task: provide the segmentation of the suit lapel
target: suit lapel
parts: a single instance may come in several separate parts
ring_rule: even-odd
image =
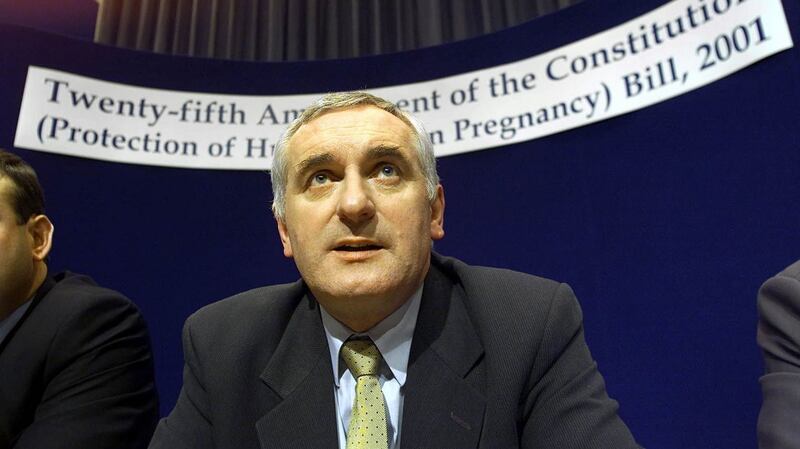
[[[293,315],[275,352],[259,378],[280,398],[278,404],[256,422],[261,448],[290,447],[295,449],[308,448],[336,447],[338,440],[334,399],[332,369],[325,335],[316,301],[308,293],[300,302]]]
[[[406,448],[472,448],[477,447],[482,428],[485,405],[484,388],[484,372],[482,363],[483,349],[465,308],[462,289],[432,264],[423,289],[423,296],[410,354],[408,379],[405,386],[401,439],[401,447]]]

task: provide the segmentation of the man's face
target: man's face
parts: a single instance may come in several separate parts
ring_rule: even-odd
[[[444,196],[440,185],[434,202],[428,201],[425,180],[409,126],[395,116],[374,106],[359,106],[325,113],[299,128],[289,142],[287,157],[287,180],[284,219],[277,222],[286,257],[293,257],[303,278],[323,305],[344,301],[352,308],[367,301],[405,301],[421,284],[429,268],[431,240],[443,238]]]
[[[11,193],[14,187],[13,183],[5,177],[0,177],[0,304],[14,304],[25,300],[30,288],[32,282],[34,270],[33,247],[33,238],[28,231],[28,224],[18,224],[18,218],[11,204]]]

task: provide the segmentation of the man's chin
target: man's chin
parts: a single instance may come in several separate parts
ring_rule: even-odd
[[[335,287],[331,292],[331,297],[355,301],[367,301],[385,298],[396,292],[399,286],[378,284],[370,284],[368,279],[361,278],[350,282],[345,282]]]
[[[332,278],[324,279],[317,286],[312,286],[312,291],[318,289],[319,293],[332,300],[354,302],[358,302],[376,300],[380,300],[394,296],[400,291],[404,290],[402,282],[398,279],[388,278],[384,275],[373,273],[368,270],[359,273],[357,269],[355,272],[348,273],[348,277],[342,278],[335,282],[327,282]]]

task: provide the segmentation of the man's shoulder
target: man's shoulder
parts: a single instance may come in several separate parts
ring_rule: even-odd
[[[778,277],[788,277],[796,280],[800,280],[800,260],[797,260],[792,264],[779,273]]]
[[[298,300],[304,293],[304,284],[299,280],[292,283],[269,285],[248,290],[209,304],[196,311],[192,316],[192,320],[213,320],[218,318],[242,315],[249,315],[253,313],[278,312],[284,308],[295,306]]]
[[[137,363],[150,363],[150,345],[147,327],[139,310],[130,300],[115,290],[100,287],[88,276],[67,272],[51,277],[41,286],[36,298],[5,344],[2,356],[17,360],[17,369],[21,376],[35,375],[40,382],[39,387],[47,385],[63,373],[71,373],[70,369],[92,359],[87,373],[120,355],[137,357]]]
[[[765,281],[760,288],[758,298],[759,304],[766,302],[783,302],[789,299],[796,298],[800,301],[800,259],[784,269],[779,273]],[[796,306],[800,307],[800,303]]]
[[[571,316],[570,320],[582,320],[582,315],[578,302],[571,288],[566,284],[542,277],[508,269],[469,265],[457,259],[434,255],[433,264],[447,275],[462,291],[462,300],[474,322],[481,327],[486,326],[497,329],[504,322],[513,322],[518,324],[517,328],[530,330],[540,328],[552,313]]]
[[[106,316],[111,316],[121,313],[140,315],[139,310],[134,303],[121,293],[115,290],[100,286],[89,276],[82,274],[70,272],[63,272],[54,276],[41,287],[47,289],[35,307],[35,313],[46,316],[52,320],[67,320],[74,316],[89,313],[97,319]]]
[[[3,380],[1,395],[8,400],[0,410],[0,415],[11,412],[14,416],[13,430],[33,447],[46,447],[44,441],[57,439],[65,447],[86,447],[85,441],[98,441],[99,447],[125,447],[128,442],[145,438],[157,419],[158,402],[153,380],[153,370],[149,336],[145,323],[137,307],[119,292],[99,286],[88,276],[67,272],[48,278],[38,291],[36,299],[3,349],[2,356],[14,362],[4,366],[0,362],[0,376]]]
[[[149,358],[149,333],[141,312],[133,302],[117,291],[99,286],[88,276],[70,272],[64,272],[51,277],[42,285],[33,303],[15,330],[4,351],[28,353],[33,358],[48,358],[50,367],[65,366],[74,361],[76,354],[82,354],[91,349],[100,348],[112,340],[127,339],[122,347],[146,350]]]
[[[567,284],[537,276],[507,269],[468,265],[455,259],[436,256],[435,267],[449,277],[453,287],[451,298],[457,298],[457,304],[462,304],[485,352],[498,360],[502,360],[503,371],[494,373],[508,380],[508,373],[518,373],[517,379],[527,380],[533,369],[545,369],[559,357],[557,353],[567,346],[582,328],[582,311],[575,295]],[[529,377],[537,380],[542,374]]]
[[[263,332],[268,332],[272,329],[282,328],[304,296],[305,286],[301,279],[292,283],[265,286],[245,291],[205,306],[193,313],[186,321],[186,327],[207,335],[216,336],[250,332],[256,326]]]
[[[526,298],[539,297],[551,297],[563,283],[535,275],[509,269],[474,265],[470,265],[458,259],[434,254],[433,263],[444,271],[453,275],[468,293],[495,296],[502,294],[508,297],[517,297],[522,296]]]
[[[800,318],[800,259],[763,283],[758,292],[758,307],[761,320],[786,323],[794,329],[796,321]],[[793,330],[792,334],[800,338]]]

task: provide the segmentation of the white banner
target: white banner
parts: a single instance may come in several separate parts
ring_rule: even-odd
[[[418,116],[426,124],[439,157],[530,140],[624,114],[685,93],[726,76],[793,45],[780,0],[675,0],[624,24],[554,50],[513,63],[439,79],[370,90]],[[188,168],[261,170],[270,168],[272,147],[287,124],[321,94],[277,96],[248,96],[166,90],[114,83],[32,65],[28,71],[14,143],[17,147],[116,162]]]

